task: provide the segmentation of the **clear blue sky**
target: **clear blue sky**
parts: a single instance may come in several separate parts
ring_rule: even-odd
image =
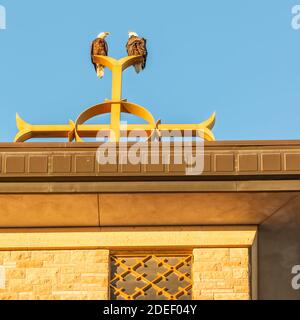
[[[69,118],[74,120],[82,110],[109,97],[111,80],[108,70],[103,80],[98,80],[90,63],[90,43],[100,31],[111,31],[109,40],[110,56],[124,57],[128,30],[134,30],[148,39],[149,61],[146,71],[138,76],[131,70],[127,71],[124,78],[123,97],[149,108],[156,119],[162,119],[162,123],[198,123],[207,118],[213,111],[217,111],[217,121],[214,132],[218,140],[287,139],[300,139],[300,30],[296,31],[291,26],[292,15],[291,9],[298,2],[287,0],[280,1],[268,0],[209,0],[161,1],[119,0],[111,1],[89,0],[84,1],[58,0],[0,0],[0,4],[7,8],[7,29],[0,32],[0,141],[12,141],[17,131],[15,125],[15,113],[19,112],[26,121],[37,124],[54,123],[67,123]],[[184,57],[185,64],[177,60]]]

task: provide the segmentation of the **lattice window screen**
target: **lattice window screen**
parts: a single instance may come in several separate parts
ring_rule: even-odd
[[[111,300],[191,300],[192,282],[191,271],[192,255],[170,255],[148,254],[150,255],[126,256],[111,256],[111,279],[110,284]]]

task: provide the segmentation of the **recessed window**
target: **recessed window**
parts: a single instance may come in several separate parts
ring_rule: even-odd
[[[170,255],[160,254],[142,255],[117,255],[111,256],[111,267],[110,296],[111,300],[191,300],[192,296],[192,280],[191,276],[192,260],[192,255],[176,254]]]

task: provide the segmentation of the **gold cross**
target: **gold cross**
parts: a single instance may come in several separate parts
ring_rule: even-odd
[[[15,142],[23,142],[33,138],[68,138],[69,141],[82,141],[82,138],[92,137],[96,137],[100,131],[104,136],[109,136],[111,142],[119,142],[122,135],[128,136],[133,132],[135,136],[144,133],[150,138],[154,133],[158,138],[171,131],[179,131],[186,134],[187,133],[192,137],[198,136],[207,141],[214,141],[215,138],[211,130],[214,127],[216,114],[214,113],[205,121],[199,124],[161,124],[161,121],[156,121],[150,112],[145,108],[134,103],[129,102],[125,99],[122,99],[122,81],[123,71],[141,61],[142,56],[130,56],[117,60],[111,57],[103,56],[94,56],[92,62],[103,65],[111,70],[112,74],[112,95],[111,99],[91,107],[81,113],[74,123],[71,119],[67,125],[32,125],[26,122],[17,114],[16,121],[19,131],[15,138]],[[141,118],[147,122],[146,124],[131,124],[126,126],[125,131],[121,125],[121,113],[126,113],[135,115]],[[110,124],[97,125],[85,124],[85,122],[94,117],[100,115],[108,113],[111,115]]]

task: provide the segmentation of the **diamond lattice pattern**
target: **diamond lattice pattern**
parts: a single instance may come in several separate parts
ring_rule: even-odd
[[[111,279],[110,284],[112,300],[190,300],[192,288],[191,269],[192,255],[166,255],[162,256],[152,254],[140,256],[111,256]]]

